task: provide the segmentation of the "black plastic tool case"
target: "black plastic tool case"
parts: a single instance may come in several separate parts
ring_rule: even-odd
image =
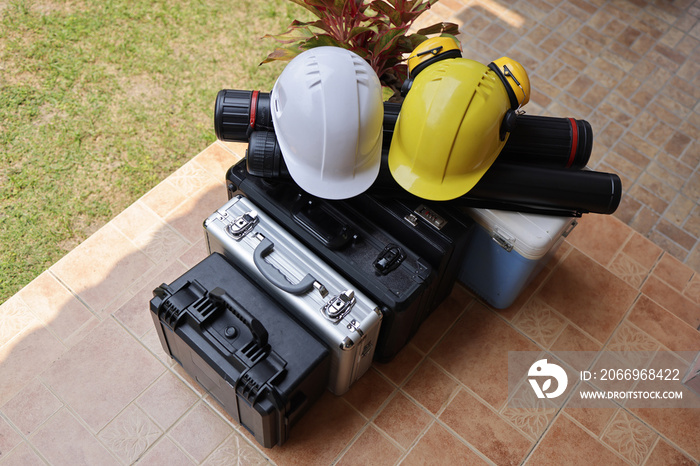
[[[320,257],[357,286],[381,307],[383,319],[374,359],[380,362],[388,362],[406,345],[424,317],[431,311],[435,285],[435,275],[430,264],[381,227],[359,212],[346,201],[328,201],[310,196],[293,183],[282,181],[269,182],[262,178],[247,175],[244,159],[226,171],[230,199],[236,193],[244,195]]]
[[[329,349],[298,323],[276,302],[219,254],[213,253],[169,285],[163,284],[154,290],[154,297],[150,303],[151,314],[164,350],[182,366],[184,370],[210,393],[234,419],[249,430],[260,444],[267,448],[282,444],[288,439],[290,429],[322,393],[327,385],[330,365]]]

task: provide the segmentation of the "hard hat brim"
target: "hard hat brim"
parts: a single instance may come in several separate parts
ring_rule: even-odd
[[[410,193],[423,199],[438,201],[447,201],[455,199],[468,193],[479,181],[492,165],[491,163],[478,170],[466,174],[453,176],[438,183],[431,182],[424,177],[420,177],[414,174],[410,166],[398,163],[390,154],[388,161],[391,174],[395,181],[403,188]]]

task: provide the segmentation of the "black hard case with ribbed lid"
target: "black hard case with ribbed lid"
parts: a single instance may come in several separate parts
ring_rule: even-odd
[[[318,398],[328,384],[330,361],[328,348],[285,311],[280,304],[255,285],[241,272],[220,255],[213,253],[170,284],[163,284],[154,290],[154,297],[150,302],[151,315],[164,350],[182,366],[184,370],[212,395],[233,418],[251,432],[259,444],[267,448],[283,444],[289,437],[290,429]]]

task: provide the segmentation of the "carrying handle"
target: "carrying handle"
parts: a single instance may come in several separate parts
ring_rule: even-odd
[[[340,249],[346,246],[352,240],[355,234],[351,225],[336,216],[330,210],[325,209],[321,201],[315,201],[311,200],[306,196],[302,196],[295,205],[293,205],[291,211],[293,221],[300,226],[310,234],[324,246],[329,249],[334,250]]]
[[[299,295],[307,292],[313,288],[316,281],[314,277],[308,274],[295,284],[290,283],[280,271],[270,264],[263,260],[263,256],[267,254],[273,250],[274,244],[268,239],[263,236],[261,241],[256,248],[254,252],[254,262],[259,271],[266,279],[279,288],[294,295]]]
[[[246,310],[235,302],[226,291],[219,287],[216,287],[208,293],[209,298],[216,303],[224,304],[231,313],[249,328],[256,343],[261,347],[267,346],[268,341],[268,333],[265,327],[258,319],[254,317]]]

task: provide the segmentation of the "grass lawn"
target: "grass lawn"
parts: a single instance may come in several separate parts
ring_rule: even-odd
[[[287,0],[169,0],[0,0],[0,304],[195,154],[214,141],[213,108],[217,91],[224,88],[270,90],[283,65],[279,63],[257,66],[277,44],[271,39],[260,39],[266,33],[282,33],[293,19],[308,19],[307,11]]]

